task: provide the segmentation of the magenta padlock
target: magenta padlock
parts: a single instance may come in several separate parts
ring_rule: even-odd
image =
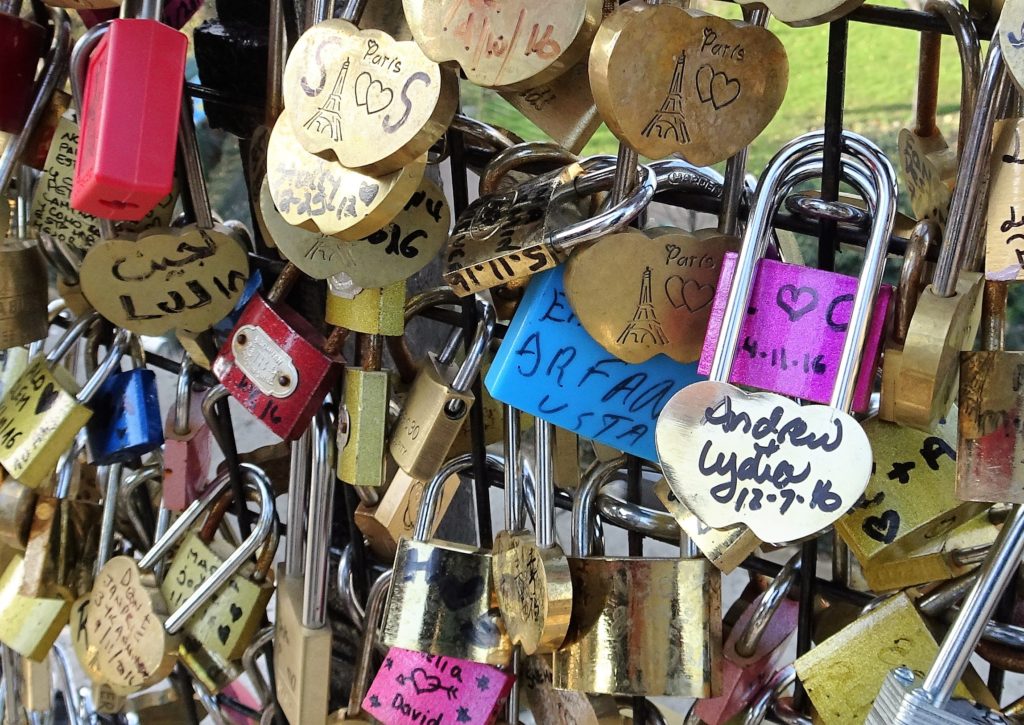
[[[508,695],[514,679],[512,675],[494,666],[392,647],[388,652],[362,703],[363,711],[386,725],[422,725],[432,723],[469,723],[485,725],[494,721],[501,701]]]
[[[838,360],[841,355],[857,286],[857,278],[798,265],[762,259],[758,264],[730,382],[819,403],[828,403],[834,386]],[[892,285],[883,284],[875,302],[855,389],[853,409],[858,412],[866,412],[877,371],[887,317],[893,293]],[[710,370],[737,261],[737,253],[725,254],[698,369],[699,374],[707,375]]]
[[[786,597],[798,574],[798,556],[791,559],[769,586],[742,614],[731,630],[723,646],[722,694],[717,697],[698,700],[694,706],[694,712],[705,725],[722,725],[747,708],[778,668],[785,644],[798,625],[799,604]]]
[[[192,392],[192,362],[187,354],[183,359],[177,383],[175,404],[169,409],[165,425],[165,439],[163,457],[164,464],[162,494],[163,505],[171,511],[183,511],[201,495],[204,485],[209,479],[210,455],[212,433],[204,418],[202,406],[202,397]]]

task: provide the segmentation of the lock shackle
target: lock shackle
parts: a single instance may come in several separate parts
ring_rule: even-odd
[[[675,518],[669,513],[623,500],[609,493],[603,487],[596,500],[596,506],[600,519],[619,528],[638,533],[667,542],[679,542],[682,532]]]
[[[593,465],[579,485],[574,498],[571,516],[571,552],[573,557],[583,557],[592,555],[594,536],[594,519],[591,515],[593,505],[601,488],[612,480],[621,467],[620,458]]]
[[[250,676],[257,698],[264,707],[271,705],[274,700],[274,694],[269,684],[257,664],[257,660],[268,646],[272,644],[275,630],[274,626],[270,625],[259,630],[253,639],[244,651],[241,658],[242,668]]]
[[[928,249],[941,243],[941,232],[935,220],[923,219],[914,226],[909,236],[904,256],[893,315],[892,338],[897,345],[904,345],[911,321],[917,306],[927,267],[927,255]]]
[[[980,234],[976,234],[976,215],[984,212],[980,197],[983,181],[988,179],[986,167],[991,151],[993,126],[998,114],[998,99],[1003,98],[1010,88],[1010,82],[999,42],[992,42],[989,46],[981,82],[976,97],[992,101],[975,104],[967,136],[960,149],[956,175],[957,182],[953,188],[944,239],[939,251],[932,287],[937,296],[948,298],[954,296],[960,269],[975,269]]]
[[[1007,300],[1009,284],[1005,282],[985,280],[983,289],[982,302],[982,349],[989,351],[1001,351],[1005,349],[1005,335],[1007,308]]]
[[[60,458],[57,465],[57,474],[52,496],[61,500],[68,497],[75,472],[75,466],[80,456],[87,449],[87,440],[84,431],[80,431],[70,448]]]
[[[496,315],[492,304],[480,296],[475,296],[475,303],[478,319],[477,326],[464,361],[452,382],[451,386],[454,391],[462,393],[468,390],[477,376],[482,365],[484,357],[494,333],[496,322]]]
[[[138,0],[138,6],[137,11],[134,16],[137,19],[145,19],[161,21],[164,0]],[[121,14],[121,18],[128,17],[124,14],[127,10],[127,3],[122,6]]]
[[[165,629],[170,635],[179,632],[191,617],[195,615],[268,539],[276,521],[272,486],[266,474],[259,468],[251,464],[241,463],[240,467],[245,486],[255,488],[260,501],[259,514],[251,533],[217,570],[212,573],[165,621]],[[214,480],[200,498],[193,502],[143,556],[138,565],[142,570],[149,570],[179,542],[198,519],[221,495],[230,486],[230,475],[225,471]]]
[[[736,641],[735,650],[740,657],[753,657],[772,619],[796,581],[801,568],[801,556],[798,552],[790,558],[761,595],[751,616]]]
[[[354,593],[354,578],[352,561],[353,555],[352,544],[348,543],[342,550],[339,560],[336,578],[336,587],[344,610],[357,628],[363,628],[365,621],[365,608]]]
[[[185,180],[192,203],[192,207],[196,226],[200,229],[212,229],[215,224],[208,193],[208,189],[203,171],[202,161],[193,114],[191,98],[187,94],[180,108],[178,140]]]
[[[186,352],[182,357],[179,367],[179,372],[176,383],[174,408],[173,427],[174,433],[183,437],[189,433],[191,424],[190,416],[191,410],[190,404],[192,396],[193,364],[191,356]]]
[[[681,191],[695,193],[701,193],[714,198],[724,198],[726,185],[723,177],[710,167],[699,167],[681,159],[673,158],[650,162],[649,166],[654,170],[657,185],[658,193],[666,191]]]
[[[48,262],[55,270],[58,276],[69,286],[76,286],[80,283],[79,271],[82,261],[82,256],[80,252],[67,242],[56,239],[44,231],[39,231],[38,236],[40,250]]]
[[[308,515],[304,548],[302,626],[308,629],[319,629],[327,625],[327,596],[330,534],[335,484],[335,449],[331,415],[329,408],[325,405],[318,410],[310,426],[312,455],[308,504]]]
[[[464,454],[453,458],[446,462],[426,486],[423,492],[419,507],[418,516],[412,539],[418,542],[428,542],[436,516],[438,504],[446,481],[452,476],[472,469],[474,464],[473,454]],[[503,475],[505,465],[503,459],[497,455],[488,453],[485,458],[487,468],[489,473]]]
[[[120,361],[128,346],[131,336],[127,330],[118,329],[105,357],[94,373],[91,375],[75,397],[79,403],[88,404],[109,376],[120,369]],[[90,328],[101,321],[99,314],[92,312],[79,318],[60,338],[53,349],[43,358],[47,367],[51,368],[68,354],[75,342]]]
[[[509,130],[492,125],[461,113],[456,113],[450,125],[450,129],[462,133],[468,137],[482,142],[498,151],[503,150],[515,145],[524,143],[524,139]]]
[[[536,465],[534,485],[535,534],[537,545],[540,549],[552,549],[556,544],[554,506],[554,470],[553,447],[555,432],[553,423],[537,418],[534,425],[535,441],[535,453]]]
[[[389,569],[376,578],[370,588],[367,599],[367,611],[363,636],[359,652],[345,716],[352,719],[362,716],[363,712],[361,704],[369,687],[379,629],[383,623],[387,596],[393,577],[393,570]]]
[[[366,0],[347,0],[341,14],[341,19],[345,20],[355,25],[359,24],[366,5]]]
[[[227,489],[213,504],[199,532],[198,537],[203,543],[208,545],[212,542],[226,515],[233,502],[233,491]],[[280,535],[278,527],[274,525],[269,536],[260,549],[256,557],[255,569],[250,578],[252,582],[261,583],[266,580],[267,575],[272,564],[279,544]],[[246,501],[259,503],[259,496],[256,490],[252,488],[245,488]]]
[[[497,153],[487,164],[481,174],[479,182],[479,195],[484,196],[497,193],[501,183],[509,173],[537,164],[541,166],[541,173],[572,164],[579,160],[578,155],[572,153],[559,144],[545,141],[529,141],[510,146]]]
[[[838,366],[830,406],[846,411],[851,409],[862,351],[872,310],[884,269],[890,236],[896,212],[896,175],[892,164],[875,144],[856,134],[844,131],[842,141],[844,155],[863,163],[871,175],[876,196],[868,199],[874,217],[866,245],[864,261]],[[806,160],[821,154],[824,148],[824,132],[818,131],[798,137],[781,149],[769,163],[760,180],[724,312],[718,343],[710,371],[709,380],[727,381],[736,356],[740,333],[750,299],[758,261],[765,255],[773,212],[800,177],[791,174],[805,164]]]
[[[288,492],[288,506],[286,526],[285,560],[284,564],[285,576],[289,578],[297,578],[302,576],[305,552],[304,541],[305,520],[303,516],[308,507],[310,465],[311,455],[311,425],[298,438],[290,443],[290,458]]]
[[[765,686],[759,691],[754,700],[748,707],[747,713],[742,725],[760,725],[764,723],[773,702],[787,689],[796,683],[797,676],[794,664],[790,664],[774,673]]]
[[[519,410],[504,402],[502,406],[503,416],[503,453],[505,461],[504,476],[504,525],[506,530],[519,531],[525,528],[525,500],[526,474],[520,465],[521,447],[521,416]]]
[[[49,104],[50,99],[67,72],[71,55],[71,37],[70,22],[67,12],[59,8],[48,7],[47,11],[55,30],[44,64],[44,68],[31,104],[22,130],[11,137],[0,155],[0,188],[6,191],[32,136],[32,131],[39,125]]]
[[[941,16],[948,24],[957,45],[961,69],[961,92],[958,137],[958,158],[964,147],[977,99],[981,76],[981,49],[979,35],[966,7],[957,0],[925,0],[922,10]],[[939,33],[922,33],[922,44],[926,42],[925,37],[933,34],[936,40],[942,40]],[[938,72],[936,67],[936,86]]]

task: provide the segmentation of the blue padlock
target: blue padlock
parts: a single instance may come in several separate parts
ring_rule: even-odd
[[[654,433],[658,415],[675,392],[705,377],[698,375],[696,363],[682,364],[660,354],[640,364],[627,363],[610,354],[586,332],[572,311],[565,293],[562,266],[533,276],[486,377],[485,383],[492,397],[577,434],[650,461],[657,461]]]
[[[159,406],[155,373],[138,365],[130,370],[114,372],[102,385],[91,402],[93,414],[86,426],[87,439],[93,462],[98,465],[130,462],[141,455],[159,448],[164,442],[163,424]]]

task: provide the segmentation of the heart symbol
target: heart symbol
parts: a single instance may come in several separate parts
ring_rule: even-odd
[[[386,88],[381,81],[372,78],[369,72],[364,71],[356,78],[354,91],[357,106],[365,107],[367,113],[371,115],[381,112],[388,107],[393,99],[393,92],[390,88]]]
[[[791,284],[787,284],[780,287],[777,294],[777,304],[787,315],[791,322],[795,322],[816,308],[818,303],[818,294],[815,289],[808,287],[797,287]]]
[[[681,502],[707,525],[720,529],[742,522],[764,541],[772,543],[788,542],[812,535],[838,520],[860,499],[870,479],[873,459],[868,437],[853,417],[835,408],[819,405],[800,406],[791,399],[772,393],[748,393],[727,383],[704,381],[687,386],[674,395],[659,414],[655,434],[657,450],[667,482]]]
[[[89,249],[81,266],[81,286],[83,294],[98,312],[115,325],[141,335],[161,335],[175,329],[199,332],[207,330],[230,313],[240,299],[249,275],[247,251],[218,224],[208,230],[193,225],[180,229],[156,229],[142,233],[137,240],[113,239],[100,242]]]
[[[894,510],[887,510],[879,516],[870,516],[865,519],[862,524],[862,528],[865,534],[871,538],[882,543],[887,544],[892,543],[898,534],[901,518],[898,512]]]
[[[41,392],[37,401],[35,408],[34,415],[39,415],[48,411],[58,396],[57,391],[52,383],[48,382]]]
[[[358,193],[360,199],[367,207],[371,204],[377,196],[380,190],[380,186],[377,184],[363,181],[360,185]]]
[[[695,312],[709,305],[713,300],[715,293],[715,286],[712,284],[702,284],[694,280],[686,280],[683,286],[683,300],[685,305],[691,312]]]
[[[223,646],[225,644],[230,636],[231,630],[228,625],[219,625],[217,631],[218,638]]]
[[[439,677],[427,674],[423,668],[415,668],[410,675],[414,688],[417,694],[424,694],[434,692],[441,688],[441,681]]]
[[[645,156],[659,159],[676,153],[695,165],[707,165],[725,160],[756,138],[776,114],[785,96],[789,72],[786,49],[768,29],[707,15],[670,4],[640,6],[626,3],[604,18],[595,36],[589,61],[591,85],[598,112],[615,136]],[[645,53],[637,54],[636,48],[645,48]]]
[[[243,614],[243,610],[235,603],[231,603],[229,609],[230,614],[232,618],[232,622],[237,622],[241,618]]]
[[[414,40],[398,41],[378,29],[361,30],[347,21],[331,19],[314,26],[301,35],[289,55],[284,72],[284,109],[299,144],[305,152],[340,162],[343,166],[377,176],[393,173],[424,154],[436,142],[452,120],[458,100],[458,77],[455,67],[442,67],[427,57]]]

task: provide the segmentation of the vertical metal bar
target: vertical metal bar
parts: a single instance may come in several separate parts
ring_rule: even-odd
[[[240,464],[231,416],[228,396],[215,403],[215,412],[218,426],[220,430],[219,442],[224,456],[234,498],[234,512],[237,518],[241,535],[244,539],[250,534],[252,527],[252,515],[247,506],[241,475]]]

